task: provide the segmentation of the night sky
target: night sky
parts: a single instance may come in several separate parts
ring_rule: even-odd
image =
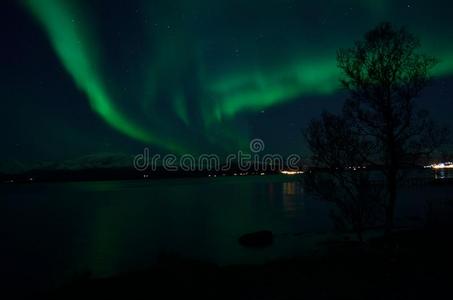
[[[109,153],[139,154],[145,145],[159,153],[225,153],[247,148],[250,138],[264,139],[268,152],[305,153],[301,131],[310,119],[318,116],[323,109],[336,111],[346,96],[339,90],[339,72],[336,66],[335,56],[337,48],[350,46],[366,32],[384,20],[405,26],[420,38],[425,52],[441,59],[434,72],[435,80],[420,100],[420,106],[430,109],[437,120],[452,125],[453,91],[453,2],[445,0],[414,1],[376,0],[320,0],[316,1],[278,0],[144,0],[112,1],[29,0],[25,1],[1,1],[0,22],[2,41],[0,49],[1,140],[0,155],[3,161],[56,161]]]

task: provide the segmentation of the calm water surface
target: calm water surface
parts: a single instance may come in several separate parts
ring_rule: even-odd
[[[304,195],[299,182],[286,177],[272,176],[253,177],[230,177],[211,179],[194,179],[143,181],[88,182],[52,184],[4,185],[1,190],[2,201],[0,215],[4,237],[1,256],[6,259],[5,263],[10,279],[40,286],[52,281],[55,285],[64,278],[70,278],[82,272],[89,271],[99,277],[151,265],[159,255],[169,253],[187,256],[221,264],[264,261],[278,255],[288,255],[301,248],[294,244],[300,241],[282,237],[283,242],[262,252],[242,248],[237,242],[237,238],[244,233],[262,229],[270,229],[282,236],[298,232],[315,232],[328,230],[330,225],[326,210],[326,205],[318,201],[308,201]]]
[[[57,285],[83,272],[90,271],[96,276],[105,276],[119,272],[143,268],[152,264],[160,254],[177,254],[220,264],[257,263],[284,256],[299,255],[312,250],[313,241],[323,233],[332,232],[333,226],[328,215],[329,205],[305,194],[297,178],[276,176],[258,176],[254,177],[227,177],[212,179],[191,179],[148,181],[93,182],[14,185],[3,185],[0,190],[1,202],[0,218],[3,241],[0,251],[3,272],[10,286],[48,287]],[[452,195],[451,187],[412,189],[400,192],[404,201],[400,201],[400,208],[410,217],[423,215],[425,202],[412,199],[447,198]],[[275,245],[266,249],[254,250],[241,247],[237,242],[239,235],[262,229],[269,229],[277,233]]]

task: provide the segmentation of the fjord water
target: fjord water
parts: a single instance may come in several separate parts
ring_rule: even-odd
[[[19,284],[45,286],[49,283],[53,285],[87,271],[97,276],[105,276],[119,272],[142,268],[151,265],[161,254],[175,254],[223,264],[263,261],[274,256],[276,251],[285,252],[295,249],[291,243],[283,244],[281,248],[258,252],[242,248],[237,242],[238,237],[245,233],[262,229],[270,229],[277,233],[313,232],[326,230],[329,225],[327,213],[323,212],[326,206],[317,201],[305,201],[299,181],[273,175],[252,177],[229,177],[219,178],[141,181],[80,182],[72,183],[39,183],[20,185],[4,185],[1,190],[2,201],[1,217],[3,237],[1,256],[6,259],[5,264],[9,279]]]
[[[96,276],[106,276],[116,273],[145,268],[153,264],[160,255],[173,254],[221,264],[259,263],[280,257],[309,254],[319,236],[332,231],[333,225],[329,217],[330,205],[304,194],[299,177],[283,176],[269,176],[237,177],[143,181],[78,182],[74,183],[38,183],[18,185],[3,185],[0,190],[1,200],[0,218],[2,237],[1,250],[3,276],[11,287],[49,288],[70,280],[87,271]],[[400,191],[403,199],[399,204],[405,214],[399,218],[404,221],[404,217],[423,216],[426,199],[451,197],[452,187],[413,188]],[[272,230],[277,236],[274,245],[265,249],[245,249],[236,242],[240,235],[262,229]]]

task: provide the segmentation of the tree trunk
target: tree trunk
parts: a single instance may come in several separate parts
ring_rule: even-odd
[[[357,231],[356,229],[356,234],[359,242],[362,243],[363,243],[363,233],[362,229],[358,229]]]
[[[387,156],[386,175],[387,179],[388,201],[386,207],[385,234],[387,237],[391,236],[394,225],[394,219],[396,202],[397,194],[397,178],[398,168],[397,147],[394,134],[393,121],[390,113],[387,118],[388,122],[387,139]]]
[[[386,213],[385,226],[385,234],[387,237],[391,236],[394,225],[395,207],[396,203],[397,191],[397,177],[396,170],[392,169],[388,175],[387,178],[388,191],[389,197],[388,202],[386,206],[386,210],[385,215]]]

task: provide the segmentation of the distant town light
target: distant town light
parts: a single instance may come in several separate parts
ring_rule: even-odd
[[[427,166],[425,166],[425,168],[438,169],[453,169],[453,162],[444,162],[442,163],[434,164]]]
[[[288,171],[284,170],[279,172],[282,174],[287,175],[293,175],[302,174],[305,172],[301,171]]]

